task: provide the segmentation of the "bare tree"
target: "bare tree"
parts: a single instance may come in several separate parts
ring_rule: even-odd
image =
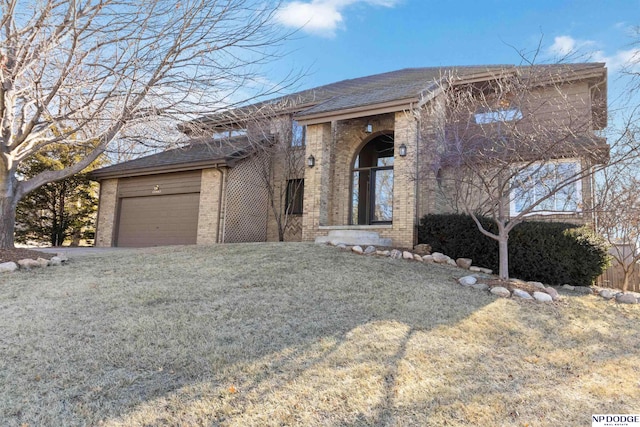
[[[640,179],[636,176],[620,172],[613,173],[608,171],[601,183],[600,192],[600,206],[597,224],[597,229],[607,240],[611,245],[611,254],[617,267],[622,270],[624,279],[622,288],[623,292],[627,292],[632,277],[638,267],[637,265],[640,260],[640,199]]]
[[[593,86],[590,100],[566,94],[575,69],[559,65],[504,68],[491,79],[473,83],[460,83],[455,76],[446,76],[441,84],[442,128],[432,166],[443,197],[447,199],[454,211],[461,211],[471,216],[482,234],[499,242],[499,276],[506,281],[509,276],[508,245],[509,232],[519,223],[534,214],[555,215],[562,217],[569,212],[578,213],[586,222],[590,219],[588,207],[592,175],[599,167],[607,162],[609,150],[605,140],[596,136],[592,129],[601,128],[606,120],[597,114],[592,114],[591,104],[599,102],[598,85]],[[490,217],[496,225],[496,231],[485,229],[479,219],[480,215]]]
[[[0,248],[13,247],[16,203],[27,193],[49,182],[59,180],[81,171],[106,150],[111,150],[123,135],[141,144],[154,144],[160,148],[167,144],[166,135],[149,132],[146,124],[161,121],[180,121],[244,103],[258,95],[270,94],[270,88],[283,86],[267,85],[258,72],[261,65],[277,58],[277,49],[284,36],[272,18],[279,4],[257,0],[188,0],[179,2],[164,0],[135,1],[131,0],[1,0],[0,9]],[[85,151],[83,159],[62,170],[46,171],[26,180],[17,174],[18,165],[50,144],[73,144]],[[52,128],[65,129],[62,134],[52,133]]]
[[[210,120],[215,123],[211,129],[205,122],[201,129],[193,130],[194,133],[205,129],[216,132],[228,151],[230,146],[234,146],[234,151],[246,155],[246,159],[250,161],[260,184],[267,192],[269,209],[275,221],[279,241],[284,241],[293,217],[302,213],[303,182],[305,163],[305,141],[304,128],[293,119],[293,114],[298,111],[301,100],[293,96],[286,96],[271,101],[258,103],[245,107],[227,111]],[[235,138],[239,133],[243,137]]]

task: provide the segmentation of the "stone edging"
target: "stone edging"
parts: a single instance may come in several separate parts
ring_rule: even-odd
[[[490,286],[482,281],[497,280],[487,276],[492,274],[492,270],[472,265],[472,260],[467,258],[459,258],[454,260],[448,256],[438,252],[430,253],[430,245],[417,245],[414,250],[419,249],[419,253],[404,250],[394,249],[380,250],[371,245],[363,249],[361,245],[327,244],[362,255],[372,255],[425,263],[447,265],[477,273],[459,278],[457,282],[461,285],[487,291],[497,296],[507,298],[511,297],[541,302],[553,302],[562,298],[555,288],[539,282],[528,282],[512,278],[509,283],[510,290],[503,286]],[[585,294],[594,294],[606,300],[614,300],[619,303],[630,304],[640,304],[640,296],[633,293],[624,293],[614,289],[607,289],[595,287],[575,286],[565,284],[559,288],[569,291]],[[531,293],[518,287],[518,286],[538,289]]]
[[[42,268],[50,266],[58,266],[68,262],[68,257],[63,253],[58,253],[50,259],[41,258],[33,259],[27,258],[19,260],[17,263],[11,261],[11,262],[0,263],[0,273],[12,272],[18,270],[30,270],[36,268]]]

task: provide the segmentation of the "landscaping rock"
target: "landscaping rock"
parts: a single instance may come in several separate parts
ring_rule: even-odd
[[[37,268],[41,267],[40,263],[36,260],[32,259],[25,258],[25,259],[20,260],[17,262],[20,267],[20,268],[25,269]]]
[[[396,249],[394,249],[390,251],[390,257],[394,259],[401,259],[402,257],[402,252]]]
[[[389,256],[389,253],[391,253],[387,250],[384,251],[380,250],[376,250],[376,255],[383,256]]]
[[[431,246],[428,244],[419,244],[415,246],[414,245],[413,252],[422,256],[431,254]]]
[[[516,297],[528,300],[532,300],[533,298],[529,293],[523,290],[519,289],[515,288],[517,289],[513,289],[513,296]]]
[[[423,262],[428,263],[434,263],[433,255],[426,255],[422,257]]]
[[[511,294],[509,290],[506,288],[498,286],[491,288],[490,292],[495,295],[502,297],[508,298]]]
[[[439,252],[435,252],[431,254],[433,258],[434,262],[443,264],[448,262],[446,261],[450,259],[451,258]]]
[[[453,259],[449,258],[448,260],[447,258],[446,264],[454,267],[457,267],[457,265],[455,261]]]
[[[41,258],[37,258],[36,262],[37,261],[39,263],[40,267],[45,267],[49,266],[49,260],[47,259]]]
[[[62,264],[62,260],[58,257],[56,255],[49,260],[51,266],[58,266]]]
[[[470,258],[459,258],[455,261],[457,265],[457,266],[464,269],[468,269],[471,267],[472,261]]]
[[[66,254],[62,252],[56,254],[57,257],[60,258],[61,262],[64,263],[68,261],[68,258]]]
[[[471,286],[477,283],[477,278],[473,276],[465,276],[458,279],[459,284],[463,285],[464,286]]]
[[[365,254],[367,255],[376,253],[376,249],[375,247],[370,245],[365,248],[364,253]]]
[[[486,284],[482,283],[477,283],[473,285],[471,285],[472,288],[483,291],[487,290],[490,287]]]
[[[411,252],[407,251],[403,251],[402,255],[403,259],[413,259],[413,254]]]
[[[604,289],[599,292],[599,296],[607,300],[609,300],[615,297],[616,296],[616,292],[606,289]]]
[[[338,244],[337,247],[341,249],[345,250],[347,249],[347,245],[343,244]]]
[[[527,283],[527,284],[538,288],[542,290],[546,289],[545,285],[543,283],[534,281],[530,281],[525,283]]]
[[[358,254],[363,254],[364,251],[363,250],[361,246],[357,245],[351,248],[352,251]]]
[[[414,260],[422,262],[423,260],[422,261],[422,256],[418,254],[414,253],[413,256]]]
[[[469,269],[470,271],[475,272],[481,272],[487,274],[492,274],[493,270],[486,268],[475,266],[471,266]]]
[[[573,291],[575,290],[575,287],[571,285],[567,284],[564,284],[560,287],[563,289]]]
[[[628,293],[622,293],[617,295],[616,296],[616,302],[626,304],[637,304],[638,302],[637,298],[632,294]]]
[[[560,297],[560,296],[556,289],[552,287],[547,287],[543,290],[551,296],[554,301],[558,300]]]
[[[582,294],[589,295],[593,294],[593,289],[589,286],[575,286],[574,289],[574,291],[579,293]]]
[[[3,263],[0,263],[0,273],[11,272],[12,272],[18,269],[18,265],[14,262],[7,262]]]
[[[534,292],[533,296],[537,301],[542,302],[552,302],[553,300],[553,298],[548,293],[544,292],[540,292],[536,291],[537,292]]]

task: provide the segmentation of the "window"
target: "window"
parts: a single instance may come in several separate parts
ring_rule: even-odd
[[[519,172],[515,178],[513,194],[511,201],[511,213],[514,217],[535,204],[540,203],[531,210],[531,214],[556,214],[580,212],[582,207],[581,186],[580,179],[563,186],[562,182],[573,179],[580,171],[580,161],[558,161],[546,164],[534,164]],[[550,194],[546,200],[539,201]]]
[[[301,147],[305,145],[305,127],[299,124],[296,120],[292,120],[292,132],[291,147]]]
[[[303,213],[304,180],[305,179],[293,179],[287,181],[286,205],[287,213],[290,214],[299,215]]]
[[[486,124],[498,122],[505,122],[519,120],[523,117],[521,110],[518,108],[500,108],[487,111],[475,113],[474,117],[477,124]]]

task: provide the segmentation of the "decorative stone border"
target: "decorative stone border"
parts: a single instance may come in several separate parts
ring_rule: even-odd
[[[498,280],[486,276],[492,274],[492,270],[487,268],[472,265],[472,260],[468,258],[459,258],[455,260],[444,254],[437,252],[430,253],[431,246],[422,244],[414,247],[414,252],[396,249],[388,249],[380,250],[372,245],[364,247],[358,245],[350,246],[342,244],[327,243],[343,250],[349,250],[360,255],[372,255],[425,263],[447,265],[477,273],[459,278],[457,282],[461,285],[471,287],[475,289],[487,291],[497,296],[507,298],[511,297],[546,303],[560,300],[561,296],[555,288],[539,282],[528,282],[517,279],[510,279],[509,284],[510,290],[503,286],[491,286],[483,281]],[[564,284],[561,289],[585,294],[595,294],[606,300],[614,300],[619,303],[630,304],[640,304],[640,294],[630,293],[623,293],[618,290],[593,287],[575,286]]]
[[[31,259],[27,258],[19,260],[17,263],[11,262],[0,263],[0,273],[4,273],[13,272],[17,270],[29,270],[35,268],[43,268],[49,266],[59,266],[68,261],[68,257],[63,253],[59,253],[49,260],[44,258]]]

